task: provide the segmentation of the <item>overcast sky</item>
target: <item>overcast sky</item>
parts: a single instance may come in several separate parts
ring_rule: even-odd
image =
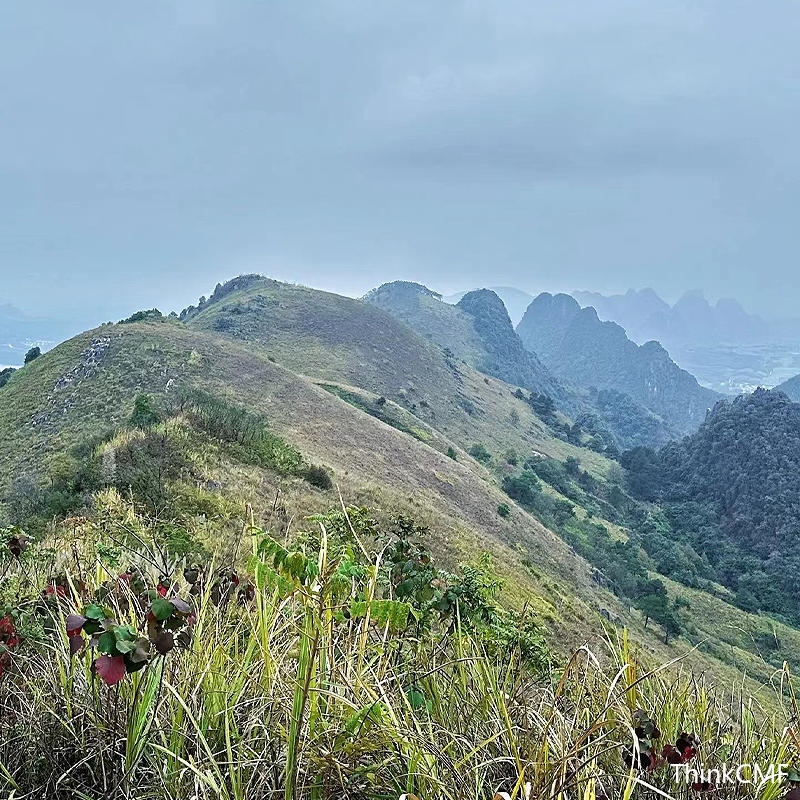
[[[800,6],[788,0],[762,2],[713,1],[449,2],[170,0],[52,2],[0,0],[0,302],[96,322],[143,307],[182,308],[229,276],[252,271],[354,295],[396,277],[418,280],[444,292],[484,285],[513,285],[528,291],[586,289],[612,291],[652,286],[670,300],[693,287],[713,296],[737,296],[749,310],[793,314],[798,296],[796,245],[800,204]]]

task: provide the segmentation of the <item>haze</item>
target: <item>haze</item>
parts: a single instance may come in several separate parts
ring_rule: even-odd
[[[94,1],[75,4],[4,2],[0,36],[0,72],[3,76],[0,139],[0,299],[34,312],[93,324],[143,307],[180,308],[231,275],[251,271],[356,295],[387,279],[419,280],[446,293],[482,285],[512,285],[529,291],[587,289],[610,291],[650,285],[671,301],[688,288],[740,299],[748,310],[776,316],[795,314],[795,220],[798,197],[799,14],[796,5],[727,2],[395,3],[350,2],[258,3],[221,0],[111,4]]]

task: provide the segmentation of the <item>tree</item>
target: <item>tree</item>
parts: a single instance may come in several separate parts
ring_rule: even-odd
[[[41,356],[41,350],[39,346],[35,346],[26,353],[24,360],[24,364],[28,364]]]
[[[683,628],[681,621],[677,613],[671,609],[667,609],[659,621],[665,633],[665,644],[669,644],[670,638],[680,635]]]
[[[503,479],[502,488],[510,497],[525,507],[530,509],[535,505],[537,497],[541,492],[541,487],[539,482],[535,475],[529,471],[524,471],[520,476],[507,476]]]
[[[568,456],[565,461],[564,464],[567,474],[574,478],[578,477],[580,470],[580,461],[573,456]]]
[[[662,621],[668,612],[668,601],[666,595],[658,594],[648,594],[637,599],[635,605],[644,615],[645,619],[644,626],[646,629],[651,618],[658,622]]]

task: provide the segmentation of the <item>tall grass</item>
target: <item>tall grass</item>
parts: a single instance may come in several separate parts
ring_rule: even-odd
[[[681,731],[694,731],[702,742],[697,760],[704,765],[790,762],[798,752],[792,723],[796,712],[787,671],[777,674],[770,711],[730,687],[716,688],[676,664],[649,671],[639,662],[625,634],[605,633],[544,674],[513,649],[500,656],[455,613],[445,624],[419,625],[412,609],[392,596],[380,582],[381,560],[356,536],[367,566],[346,576],[341,548],[334,547],[323,524],[312,559],[253,527],[246,531],[252,545],[249,566],[255,592],[244,602],[221,602],[208,585],[195,597],[196,617],[189,646],[152,659],[147,667],[109,688],[91,671],[92,651],[70,656],[63,615],[116,576],[96,555],[96,530],[75,524],[74,550],[51,554],[60,568],[69,569],[66,595],[44,620],[44,635],[15,654],[12,668],[0,679],[0,796],[11,798],[144,798],[250,800],[265,798],[401,798],[477,800],[504,792],[513,797],[583,800],[691,796],[665,765],[647,773],[625,766],[623,748],[635,749],[634,712],[644,710],[662,731],[662,741],[674,741]],[[780,798],[785,790],[774,785],[728,787],[716,797]],[[31,593],[48,569],[24,567],[16,576],[17,586]],[[118,619],[141,624],[133,597],[113,609]],[[172,588],[185,595],[190,587],[178,578]]]

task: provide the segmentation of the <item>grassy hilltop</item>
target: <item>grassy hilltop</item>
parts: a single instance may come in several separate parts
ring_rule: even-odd
[[[796,658],[800,634],[783,620],[741,610],[729,590],[676,567],[692,558],[659,505],[628,492],[629,477],[564,410],[543,405],[533,389],[482,373],[469,351],[479,338],[457,353],[370,303],[245,275],[177,318],[144,313],[72,338],[18,371],[0,391],[0,787],[19,796],[297,798],[344,792],[347,797],[485,797],[531,784],[532,797],[651,797],[646,784],[676,790],[663,763],[631,772],[630,747],[650,747],[630,726],[647,715],[664,730],[663,744],[690,730],[701,736],[711,761],[750,756],[768,740],[781,757],[791,755],[780,729],[792,707],[782,663]],[[758,697],[744,712],[729,691],[734,685]],[[645,678],[646,668],[677,659],[682,665]],[[37,719],[58,719],[45,736],[36,736]]]

